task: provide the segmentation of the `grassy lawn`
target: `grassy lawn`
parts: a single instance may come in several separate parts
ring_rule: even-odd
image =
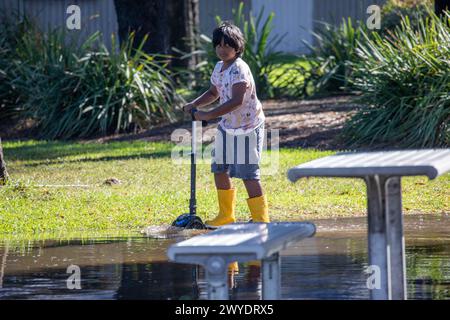
[[[92,232],[135,232],[146,226],[168,224],[180,214],[188,211],[190,168],[188,164],[174,164],[171,159],[171,153],[174,145],[169,143],[129,142],[117,142],[106,144],[33,141],[20,142],[4,142],[4,151],[12,183],[0,189],[0,238],[23,237],[33,238],[87,231]],[[354,179],[336,179],[314,178],[291,184],[285,176],[290,167],[333,153],[313,150],[280,149],[279,166],[273,175],[263,175],[263,184],[268,198],[272,220],[312,220],[320,218],[364,215],[366,210],[365,187],[362,181]],[[402,185],[404,194],[403,205],[405,213],[441,213],[450,211],[449,196],[450,173],[433,181],[427,181],[426,177],[405,178]],[[208,164],[200,164],[197,169],[198,214],[203,218],[212,218],[218,210],[213,178]],[[239,220],[246,221],[249,217],[246,201],[246,191],[241,181],[233,180],[238,190],[237,215]],[[108,185],[103,182],[112,177],[119,179],[122,184]],[[264,156],[269,159],[269,151]]]

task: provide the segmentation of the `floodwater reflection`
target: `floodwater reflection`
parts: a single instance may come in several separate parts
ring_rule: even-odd
[[[194,235],[190,233],[172,233],[168,236],[161,236],[161,227],[152,230],[158,236],[148,237],[139,236],[114,238],[97,238],[86,240],[51,240],[31,242],[10,241],[4,240],[0,242],[0,299],[206,299],[205,275],[202,268],[190,265],[167,262],[166,250],[170,245]],[[312,221],[317,225],[317,236],[302,241],[281,253],[282,299],[368,299],[370,295],[365,285],[368,275],[364,272],[367,266],[366,222],[363,218]],[[450,221],[448,213],[438,216],[424,215],[406,216],[404,220],[405,225],[408,295],[409,299],[450,299]],[[240,263],[236,271],[229,273],[230,299],[261,299],[260,262]],[[80,266],[81,289],[69,289],[67,283],[72,274],[66,271],[70,265]]]

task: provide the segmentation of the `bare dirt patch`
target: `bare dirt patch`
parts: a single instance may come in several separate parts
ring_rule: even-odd
[[[351,97],[347,96],[339,96],[313,100],[291,101],[269,100],[263,102],[263,106],[266,117],[266,129],[279,129],[280,147],[304,148],[331,149],[341,149],[347,147],[336,139],[337,135],[340,133],[345,122],[359,107],[351,102]],[[136,140],[155,141],[171,141],[171,135],[175,129],[184,128],[182,129],[191,130],[191,124],[187,116],[184,122],[180,123],[162,126],[136,134],[129,134],[104,137],[96,140],[101,142],[112,141]],[[204,129],[205,130],[217,127],[217,120],[208,124]]]
[[[331,149],[333,150],[346,148],[345,144],[335,139],[341,131],[346,120],[358,109],[358,105],[351,102],[351,96],[337,96],[318,99],[293,101],[275,100],[268,100],[263,102],[263,106],[266,117],[266,128],[270,135],[270,129],[279,129],[280,147],[303,148],[315,148],[323,150]],[[187,130],[191,130],[191,123],[186,115],[183,121],[172,124],[163,125],[137,133],[112,135],[81,141],[85,142],[104,142],[137,140],[166,142],[171,141],[171,136],[174,130],[182,128]],[[28,127],[23,131],[0,126],[0,135],[6,140],[21,138],[32,138]],[[204,130],[215,128],[218,121],[213,121],[206,126]]]

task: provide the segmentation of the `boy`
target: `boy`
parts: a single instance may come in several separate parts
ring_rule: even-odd
[[[217,227],[222,225],[236,222],[234,209],[236,196],[236,191],[232,184],[231,179],[233,177],[242,179],[247,190],[249,198],[247,200],[253,222],[269,222],[268,207],[266,196],[264,195],[260,181],[260,171],[259,164],[262,151],[265,118],[261,104],[257,97],[254,80],[249,67],[241,58],[244,49],[245,41],[242,33],[239,28],[228,22],[225,22],[213,31],[213,44],[220,61],[216,65],[212,74],[210,88],[198,98],[183,107],[184,111],[189,114],[193,108],[203,107],[212,103],[220,97],[220,106],[208,112],[202,111],[195,112],[194,116],[197,121],[209,120],[221,117],[212,154],[213,158],[211,169],[214,175],[218,195],[219,207],[219,215],[214,219],[204,223],[211,227]]]

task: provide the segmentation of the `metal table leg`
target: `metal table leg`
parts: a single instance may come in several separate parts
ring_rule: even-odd
[[[368,226],[369,264],[379,268],[380,274],[380,288],[371,288],[371,299],[406,299],[407,289],[406,291],[405,249],[403,230],[401,195],[401,182],[400,177],[374,176],[366,177],[367,190],[368,194]]]
[[[281,281],[280,266],[280,257],[277,252],[270,257],[262,260],[262,300],[276,300],[280,298],[280,285]]]
[[[205,267],[206,274],[206,278],[208,285],[208,300],[229,300],[229,295],[227,279],[227,265],[224,259],[220,257],[216,256],[211,256],[207,261]]]
[[[376,175],[366,177],[368,212],[368,246],[369,264],[372,268],[372,270],[379,270],[379,274],[375,273],[375,277],[379,276],[379,287],[377,281],[375,282],[374,287],[370,287],[370,297],[374,300],[384,300],[388,299],[388,288],[387,273],[388,275],[387,260],[386,221],[384,206],[383,188],[384,182],[382,178]]]
[[[385,190],[386,200],[387,234],[388,266],[388,271],[389,299],[402,300],[407,299],[406,280],[405,243],[403,233],[402,198],[401,200],[401,182],[400,177],[391,177],[386,180]]]

